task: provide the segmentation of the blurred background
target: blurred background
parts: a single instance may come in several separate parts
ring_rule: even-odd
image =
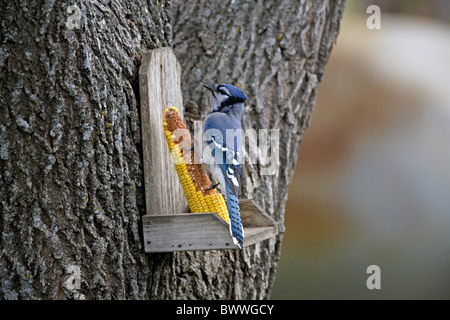
[[[339,38],[326,69],[325,76],[318,90],[318,99],[311,121],[300,147],[300,154],[293,180],[290,186],[285,218],[286,231],[284,235],[281,258],[271,299],[450,299],[450,0],[416,0],[374,1],[348,0]],[[381,270],[381,290],[370,290],[366,288],[367,268],[371,265],[378,265]],[[369,30],[365,24],[370,15],[365,12],[370,4],[377,4],[381,10],[381,30]]]

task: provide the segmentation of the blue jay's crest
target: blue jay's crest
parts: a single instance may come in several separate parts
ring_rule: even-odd
[[[205,83],[204,85],[207,89],[211,91],[212,112],[224,112],[235,111],[241,115],[243,105],[242,105],[244,101],[248,99],[244,92],[238,88],[232,85],[228,84],[221,84],[219,85],[211,83]]]
[[[243,100],[240,102],[243,102],[248,99],[244,92],[242,91],[238,88],[232,85],[228,84],[222,84],[218,86],[218,91],[223,91],[223,93],[228,94],[228,96],[235,98],[237,100]]]
[[[209,83],[203,84],[211,93],[211,97],[212,107],[211,111],[205,118],[203,124],[203,129],[204,135],[203,140],[204,152],[202,156],[204,163],[208,164],[205,168],[211,176],[211,180],[220,185],[219,188],[226,197],[230,223],[230,232],[235,244],[242,248],[243,246],[244,232],[241,220],[238,195],[241,172],[241,161],[242,137],[241,120],[244,101],[248,99],[246,95],[239,89],[233,85],[225,84],[218,85]],[[227,137],[227,130],[234,133],[233,138]]]

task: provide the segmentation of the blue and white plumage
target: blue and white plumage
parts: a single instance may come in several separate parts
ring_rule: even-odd
[[[213,181],[218,184],[221,191],[225,196],[229,215],[230,225],[230,233],[235,244],[242,248],[244,233],[240,215],[240,211],[238,198],[239,182],[241,174],[241,160],[242,138],[241,120],[244,103],[247,97],[241,90],[234,86],[227,84],[216,84],[208,83],[203,85],[211,92],[211,97],[212,107],[211,111],[205,118],[203,122],[203,162]]]

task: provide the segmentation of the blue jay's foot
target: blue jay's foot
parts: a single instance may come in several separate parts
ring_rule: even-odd
[[[211,183],[211,184],[210,188],[205,191],[210,191],[216,188],[220,183],[216,183],[216,184]]]

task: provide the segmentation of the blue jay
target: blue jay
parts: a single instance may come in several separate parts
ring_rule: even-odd
[[[218,186],[222,193],[225,197],[229,214],[230,225],[230,233],[235,244],[242,248],[244,233],[240,215],[240,211],[238,198],[239,182],[241,174],[241,160],[242,138],[241,120],[244,102],[248,98],[242,91],[233,85],[207,83],[203,85],[211,92],[211,98],[212,108],[209,114],[205,118],[203,122],[203,149],[202,162],[206,164],[205,168],[211,177],[214,184],[211,188]]]

